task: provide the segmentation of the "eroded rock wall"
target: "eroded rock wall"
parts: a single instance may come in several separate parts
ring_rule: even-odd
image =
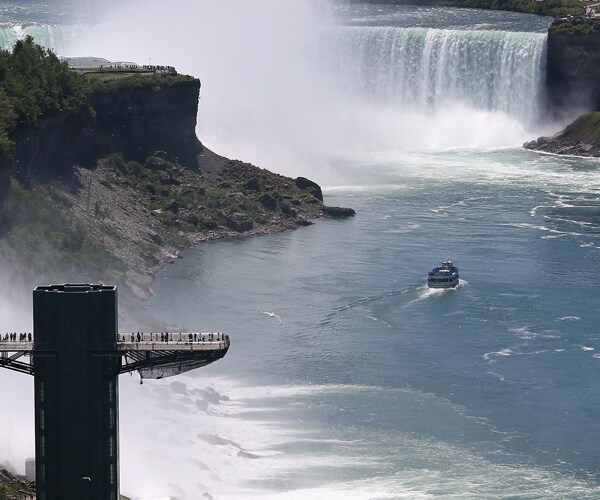
[[[132,86],[97,93],[90,95],[90,108],[82,108],[73,112],[64,112],[42,119],[36,127],[17,131],[14,137],[16,143],[15,158],[12,171],[20,176],[32,175],[39,176],[61,176],[70,170],[75,163],[86,163],[111,153],[120,153],[130,159],[144,159],[154,151],[163,150],[188,168],[197,168],[197,155],[202,151],[202,146],[195,133],[200,83],[197,79],[191,79],[163,86]]]
[[[569,114],[569,111],[588,110],[600,110],[600,32],[596,32],[586,35],[579,35],[555,33],[549,32],[548,38],[547,69],[547,85],[549,110],[553,114]]]

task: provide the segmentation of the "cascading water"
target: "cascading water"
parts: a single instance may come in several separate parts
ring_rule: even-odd
[[[338,30],[339,60],[332,63],[336,73],[341,76],[348,93],[364,101],[381,105],[430,113],[458,103],[478,110],[503,112],[526,127],[535,125],[540,112],[545,64],[546,38],[544,34],[519,32],[447,30],[423,28],[371,27],[348,27]]]
[[[34,24],[26,26],[18,25],[0,27],[0,49],[7,50],[11,50],[15,43],[19,40],[29,36],[33,37],[36,43],[53,50],[59,54],[61,54],[78,34],[84,29],[83,26],[69,26],[53,25]]]
[[[131,3],[109,13],[106,19],[75,39],[65,56],[92,55],[111,59],[174,65],[179,71],[200,77],[202,85],[197,132],[200,139],[213,150],[287,174],[302,175],[313,165],[320,165],[317,181],[329,182],[324,166],[336,170],[339,160],[348,155],[411,149],[483,148],[512,147],[545,133],[536,126],[542,96],[546,38],[540,24],[528,33],[526,24],[492,32],[492,25],[505,26],[495,13],[486,13],[488,24],[471,22],[472,13],[463,14],[461,19],[434,16],[416,9],[409,25],[386,24],[392,14],[403,9],[388,5],[375,26],[365,26],[311,0],[296,3],[271,0],[251,3],[235,0],[224,4],[178,0],[176,8],[166,8],[162,2]]]
[[[301,231],[200,246],[158,277],[148,312],[174,324],[229,332],[234,345],[223,361],[173,380],[139,382],[128,377],[121,378],[120,436],[122,489],[133,498],[350,498],[476,497],[481,498],[599,498],[599,406],[595,382],[599,370],[598,293],[594,281],[582,279],[599,265],[597,161],[537,154],[517,148],[487,150],[486,146],[515,145],[533,136],[542,92],[546,19],[486,11],[369,5],[358,8],[352,22],[332,23],[310,13],[311,0],[171,0],[134,0],[75,39],[68,55],[171,64],[202,79],[198,136],[218,153],[323,181],[323,164],[344,154],[324,193],[329,204],[355,207],[358,216],[346,221],[321,221]],[[17,465],[34,452],[30,381],[1,374],[0,390],[12,404],[1,406],[0,450]],[[428,268],[449,255],[459,265],[464,282],[457,290],[430,293],[424,282]],[[0,303],[0,317],[19,330],[14,310]],[[283,322],[274,322],[262,311],[276,311]]]
[[[329,31],[322,43],[328,48],[321,57],[319,70],[323,105],[330,111],[322,121],[329,146],[321,149],[325,157],[350,155],[425,149],[488,148],[520,146],[528,137],[542,135],[547,131],[540,128],[544,97],[546,38],[545,33],[483,30],[455,30],[424,27],[368,26],[342,26]]]

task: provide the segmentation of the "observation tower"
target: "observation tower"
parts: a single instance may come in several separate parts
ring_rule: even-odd
[[[36,472],[36,500],[84,499],[89,500],[119,500],[118,375],[137,370],[143,378],[162,378],[207,365],[223,357],[229,348],[229,336],[219,333],[204,333],[140,332],[118,333],[117,287],[98,284],[66,284],[36,287],[33,294],[34,333],[8,333],[0,336],[0,367],[34,375]]]

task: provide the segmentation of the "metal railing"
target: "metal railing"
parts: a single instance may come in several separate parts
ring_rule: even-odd
[[[220,332],[122,332],[117,334],[117,343],[128,342],[169,342],[167,343],[176,342],[194,343],[205,342],[224,341],[228,340],[228,336]]]
[[[117,345],[117,351],[202,351],[219,350],[228,348],[230,344],[229,339],[223,341],[187,342],[180,341],[160,342],[119,342]]]

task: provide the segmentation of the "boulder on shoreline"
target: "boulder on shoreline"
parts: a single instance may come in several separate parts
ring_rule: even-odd
[[[322,212],[328,215],[333,218],[343,218],[356,215],[356,211],[350,208],[343,207],[323,206],[321,209]]]

